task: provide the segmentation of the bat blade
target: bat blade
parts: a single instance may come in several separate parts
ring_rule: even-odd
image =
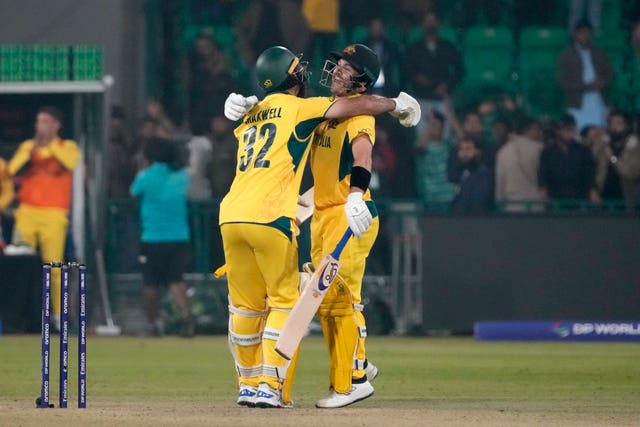
[[[296,223],[299,225],[303,223],[312,216],[314,209],[314,187],[312,187],[301,195],[299,197],[299,201],[297,206],[296,217]]]
[[[306,285],[298,300],[294,306],[284,326],[276,343],[275,349],[280,355],[288,360],[291,360],[321,302],[336,276],[340,267],[339,256],[353,233],[348,227],[347,229],[331,254],[325,255]]]
[[[336,276],[340,267],[339,260],[330,255],[326,255],[321,262],[314,273],[309,280],[289,316],[284,326],[276,343],[275,349],[280,355],[288,360],[292,358],[307,330],[326,293]]]

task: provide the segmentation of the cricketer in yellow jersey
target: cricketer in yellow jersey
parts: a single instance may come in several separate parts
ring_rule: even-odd
[[[329,253],[339,240],[345,227],[349,226],[357,238],[349,240],[341,256],[341,265],[339,275],[321,303],[318,313],[330,359],[330,394],[316,403],[318,408],[337,408],[349,405],[373,395],[374,389],[369,381],[377,374],[377,368],[367,361],[365,349],[366,325],[362,311],[361,292],[366,260],[378,234],[379,222],[376,209],[368,188],[371,175],[373,145],[375,141],[375,118],[369,114],[346,119],[325,121],[315,130],[311,152],[311,167],[314,183],[314,211],[311,224],[311,257],[314,265],[318,265],[324,254]],[[363,44],[353,44],[346,47],[341,52],[331,53],[332,59],[326,61],[320,83],[330,88],[335,97],[358,97],[372,87],[378,78],[380,67],[377,55]]]
[[[232,120],[243,120],[234,132],[239,142],[235,178],[220,207],[220,220],[229,290],[229,345],[236,364],[239,389],[237,403],[242,406],[273,407],[291,407],[291,386],[295,369],[296,357],[289,362],[273,350],[281,329],[298,297],[298,253],[295,219],[299,188],[314,128],[325,119],[339,119],[361,114],[379,114],[390,112],[406,123],[415,122],[420,114],[418,103],[407,95],[393,99],[374,96],[339,99],[323,97],[302,99],[308,74],[306,64],[284,47],[275,46],[265,50],[255,63],[258,82],[268,95],[260,102],[254,97],[231,94],[225,103],[225,116]]]

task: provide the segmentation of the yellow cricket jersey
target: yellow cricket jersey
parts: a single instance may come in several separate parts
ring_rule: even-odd
[[[311,154],[311,166],[314,182],[314,201],[316,209],[322,209],[328,207],[345,204],[350,190],[350,174],[354,159],[351,144],[354,139],[363,134],[368,135],[371,142],[375,144],[375,120],[373,116],[362,115],[342,120],[327,120],[317,127],[314,133]],[[364,201],[372,200],[368,189],[363,196]]]
[[[283,218],[295,219],[299,189],[305,164],[308,154],[313,129],[324,120],[325,113],[336,99],[325,97],[313,97],[305,99],[282,93],[276,93],[267,96],[243,117],[243,123],[234,130],[238,145],[236,174],[229,191],[221,203],[219,223],[242,222],[268,224]]]

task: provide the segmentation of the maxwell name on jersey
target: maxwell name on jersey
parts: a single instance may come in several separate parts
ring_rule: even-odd
[[[258,112],[247,117],[244,123],[247,124],[255,123],[256,122],[276,118],[282,118],[281,113],[282,107],[272,108],[258,111]]]

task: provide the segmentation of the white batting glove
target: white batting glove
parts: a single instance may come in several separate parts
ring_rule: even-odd
[[[400,92],[397,98],[393,98],[396,104],[396,108],[389,114],[399,119],[400,124],[406,127],[416,126],[421,118],[421,109],[419,104],[415,98],[404,92]]]
[[[227,98],[225,102],[224,113],[227,118],[233,121],[236,121],[240,119],[258,103],[258,100],[256,96],[245,97],[241,94],[231,93]]]
[[[369,227],[373,221],[372,215],[363,199],[363,193],[357,192],[353,192],[348,195],[345,210],[349,227],[355,236],[359,238]]]

